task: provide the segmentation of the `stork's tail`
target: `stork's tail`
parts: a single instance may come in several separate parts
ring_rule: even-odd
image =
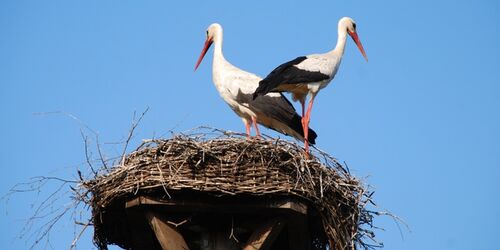
[[[309,127],[308,138],[309,136],[308,140],[311,145],[314,145],[315,144],[315,140],[317,137],[317,135],[315,131],[310,128]]]
[[[295,115],[292,119],[291,128],[303,138],[298,138],[296,139],[300,139],[304,138],[304,136],[301,119],[302,119],[302,117],[298,115]],[[307,139],[310,145],[311,143],[312,145],[316,143],[315,141],[317,137],[317,135],[315,131],[313,129],[309,128],[308,129],[308,137]]]

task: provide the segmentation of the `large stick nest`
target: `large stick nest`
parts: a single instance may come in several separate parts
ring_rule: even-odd
[[[323,228],[331,249],[354,249],[358,247],[369,248],[373,246],[364,242],[367,238],[373,240],[373,234],[367,226],[372,226],[373,213],[364,208],[370,200],[371,195],[360,181],[352,176],[336,159],[318,150],[313,150],[312,159],[306,159],[302,148],[296,144],[280,139],[248,139],[240,134],[218,131],[208,135],[204,133],[185,135],[175,135],[169,139],[155,139],[146,141],[133,152],[126,156],[113,168],[108,172],[84,183],[84,188],[91,193],[90,205],[93,211],[94,241],[99,248],[105,249],[111,242],[101,230],[103,226],[100,219],[103,212],[116,201],[131,198],[140,193],[149,192],[161,192],[167,197],[177,190],[186,190],[209,193],[221,196],[261,196],[282,195],[300,198],[309,202],[320,216]]]

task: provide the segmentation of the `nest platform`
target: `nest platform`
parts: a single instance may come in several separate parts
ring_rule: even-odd
[[[365,241],[374,236],[368,227],[372,225],[373,214],[365,208],[371,196],[362,183],[351,175],[345,167],[332,157],[315,149],[311,159],[306,159],[302,148],[297,144],[281,139],[248,139],[243,135],[218,131],[211,134],[204,133],[185,135],[175,135],[171,138],[147,140],[108,171],[82,184],[90,198],[87,202],[91,208],[94,231],[94,242],[99,249],[107,249],[108,244],[114,244],[126,249],[304,249],[342,249],[371,248]]]

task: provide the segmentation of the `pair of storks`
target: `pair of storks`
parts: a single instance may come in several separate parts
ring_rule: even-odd
[[[321,89],[327,86],[334,77],[339,67],[344,51],[347,35],[351,36],[366,60],[366,55],[356,32],[356,24],[350,17],[343,17],[338,24],[338,37],[336,47],[332,50],[326,53],[298,57],[275,68],[266,78],[262,79],[256,75],[242,70],[229,63],[224,57],[222,52],[223,30],[220,24],[215,23],[210,25],[206,32],[206,42],[194,70],[196,70],[212,44],[215,44],[213,59],[213,81],[222,98],[226,101],[236,114],[240,116],[245,124],[247,137],[250,137],[250,129],[253,124],[255,128],[257,136],[261,136],[257,124],[258,123],[282,133],[304,141],[305,153],[309,156],[309,143],[314,144],[317,135],[309,126],[310,119],[314,98]],[[290,92],[294,101],[299,101],[302,106],[302,116],[298,115],[292,105],[281,92]],[[310,95],[310,101],[305,112],[305,101],[308,94]]]

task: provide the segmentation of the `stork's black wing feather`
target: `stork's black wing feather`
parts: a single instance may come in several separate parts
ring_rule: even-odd
[[[276,87],[277,88],[282,84],[293,84],[306,83],[317,82],[325,80],[330,77],[320,72],[313,71],[309,71],[297,68],[296,65],[297,65],[308,58],[306,56],[302,56],[295,59],[280,65],[276,68],[265,78],[259,82],[259,86],[254,93],[253,96],[254,100],[258,95],[264,95],[270,92],[276,91]]]

